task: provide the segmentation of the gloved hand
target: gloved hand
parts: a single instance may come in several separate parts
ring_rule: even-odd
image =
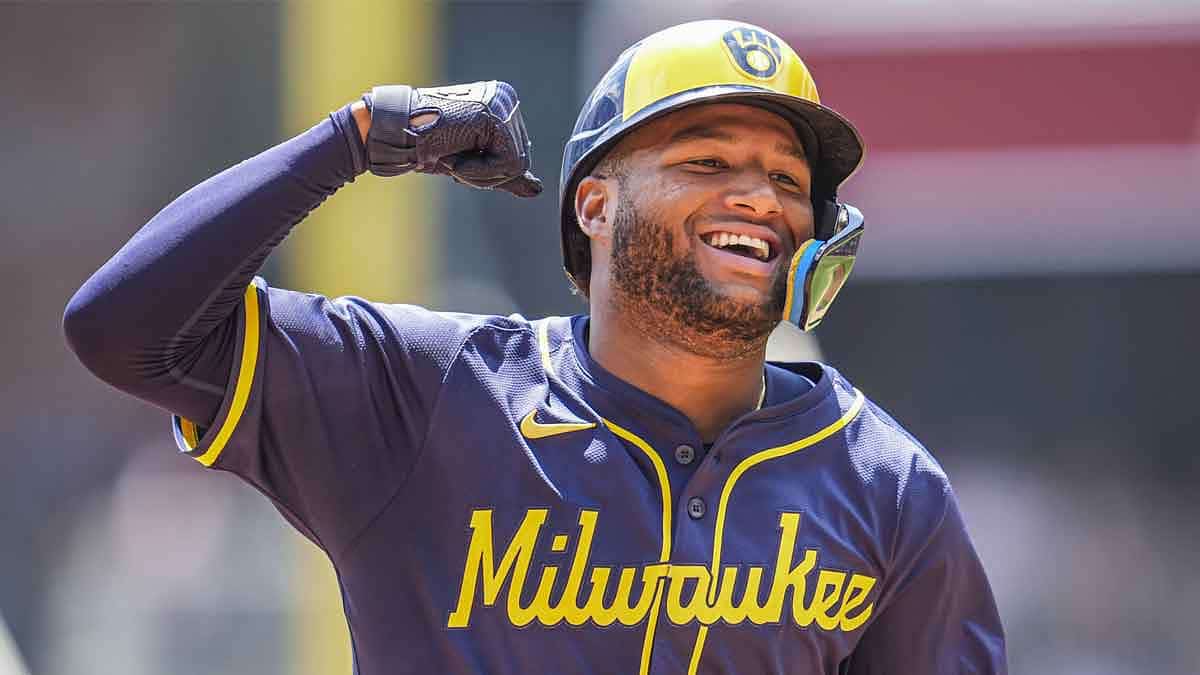
[[[484,189],[501,189],[522,197],[534,197],[542,191],[542,183],[531,171],[531,144],[519,110],[519,100],[513,87],[506,82],[487,81],[433,88],[414,88],[402,85],[379,86],[362,97],[371,113],[371,122],[366,141],[369,170],[378,176],[395,176],[409,171],[449,175],[458,182]],[[421,124],[413,126],[414,117]]]

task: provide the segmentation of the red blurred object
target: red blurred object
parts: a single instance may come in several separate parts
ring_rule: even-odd
[[[1196,140],[1200,110],[1200,87],[1196,86],[1200,62],[1200,41],[1149,44],[995,45],[813,55],[805,60],[816,76],[822,100],[852,120],[866,140],[868,153],[884,151],[975,150],[1036,146],[1095,146],[1141,144],[1185,144]]]

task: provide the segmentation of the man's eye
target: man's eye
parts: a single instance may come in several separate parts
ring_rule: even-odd
[[[703,159],[690,160],[689,164],[701,166],[708,168],[722,168],[723,164],[720,160],[713,158],[703,158]]]
[[[807,193],[808,188],[798,180],[794,178],[790,175],[785,173],[773,173],[771,179],[778,181],[786,189],[793,192],[802,193]]]

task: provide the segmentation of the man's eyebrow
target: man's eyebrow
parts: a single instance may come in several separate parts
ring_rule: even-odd
[[[676,132],[668,139],[668,143],[672,143],[695,140],[716,140],[734,144],[736,140],[732,134],[704,125],[696,125],[691,127],[687,127]]]
[[[673,143],[700,140],[714,140],[732,144],[737,144],[737,138],[728,132],[705,125],[696,125],[679,130],[670,136],[667,143]],[[807,164],[808,158],[803,148],[798,145],[787,143],[778,143],[773,147],[776,152],[802,161]]]
[[[807,164],[808,158],[802,147],[793,144],[783,143],[776,144],[774,149],[780,153],[794,158],[804,162]]]

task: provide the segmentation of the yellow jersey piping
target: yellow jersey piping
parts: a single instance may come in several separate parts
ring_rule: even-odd
[[[785,445],[760,451],[744,459],[734,468],[724,485],[718,505],[714,538],[714,545],[707,602],[711,604],[715,603],[716,585],[719,572],[723,533],[729,498],[738,479],[752,468],[764,462],[782,457],[814,445],[836,433],[849,424],[860,413],[865,401],[863,394],[855,389],[855,399],[845,413],[837,420],[809,436]],[[709,626],[700,626],[688,670],[689,675],[694,675],[697,671],[701,655]]]
[[[258,291],[256,285],[252,283],[247,288],[244,295],[244,331],[240,362],[232,402],[219,431],[206,451],[195,459],[205,466],[210,467],[215,463],[241,418],[249,398],[257,365],[260,327]],[[184,419],[182,426],[186,440],[192,441],[188,436],[189,426],[191,431],[191,437],[195,438],[195,424]]]
[[[544,319],[538,323],[537,330],[537,339],[543,367],[547,375],[553,374],[553,369],[550,354],[548,333],[549,323],[549,319]]]
[[[659,562],[664,564],[668,563],[671,549],[671,492],[664,463],[659,455],[653,450],[649,444],[637,435],[606,418],[602,418],[606,426],[615,434],[632,444],[645,454],[653,466],[660,486],[662,501],[662,517],[661,522],[662,532]],[[649,672],[650,658],[658,615],[660,611],[666,574],[657,583],[654,600],[648,619],[646,634],[644,639],[639,670],[640,675],[645,675]],[[548,335],[549,319],[544,319],[538,323],[536,331],[542,363],[548,377],[553,374]]]
[[[702,625],[698,632],[696,642],[690,659],[687,673],[690,675],[695,675],[698,671],[699,664],[707,634],[707,626]]]
[[[670,488],[664,464],[660,456],[643,439],[606,418],[602,418],[605,423],[615,434],[631,443],[645,454],[653,465],[660,485],[662,497],[662,544],[659,561],[666,564],[670,559],[671,544],[671,497]],[[641,665],[639,672],[643,675],[649,672],[649,659],[657,618],[660,610],[665,576],[659,580],[653,605],[650,611],[646,635],[643,646]]]
[[[602,418],[606,425],[617,435],[633,444],[647,456],[653,466],[660,485],[663,505],[662,514],[662,547],[660,553],[660,562],[667,562],[671,552],[670,537],[671,533],[670,510],[671,499],[670,488],[664,463],[659,455],[641,438],[606,418]]]

